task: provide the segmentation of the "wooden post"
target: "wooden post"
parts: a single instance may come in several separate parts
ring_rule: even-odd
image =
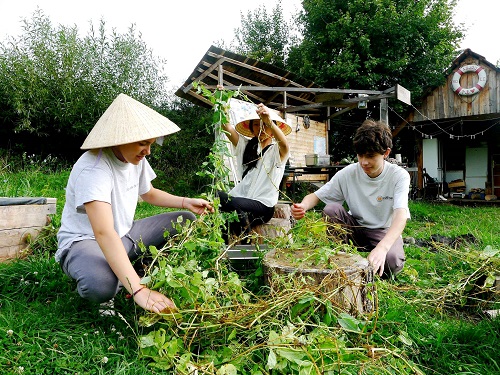
[[[388,112],[388,102],[387,98],[384,98],[380,100],[380,121],[382,121],[388,125],[389,125]]]

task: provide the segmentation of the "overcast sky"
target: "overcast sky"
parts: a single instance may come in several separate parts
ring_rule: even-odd
[[[215,1],[199,0],[93,0],[78,1],[64,0],[0,0],[0,40],[4,41],[7,36],[18,36],[21,32],[21,18],[30,18],[37,6],[48,16],[54,25],[62,24],[68,26],[77,25],[82,36],[87,34],[91,20],[97,26],[101,18],[106,21],[108,28],[114,27],[119,33],[124,33],[132,23],[136,23],[136,29],[142,33],[142,38],[155,54],[167,60],[166,71],[173,88],[178,88],[188,77],[209,47],[216,41],[222,40],[229,44],[233,39],[233,30],[240,26],[240,12],[246,15],[249,10],[253,10],[264,4],[271,10],[276,6],[276,0],[219,0]],[[500,59],[500,43],[496,42],[498,35],[497,29],[500,0],[459,0],[455,18],[456,23],[464,23],[469,30],[463,43],[456,48],[470,48],[494,64]],[[301,0],[283,0],[282,5],[287,19],[300,8]]]

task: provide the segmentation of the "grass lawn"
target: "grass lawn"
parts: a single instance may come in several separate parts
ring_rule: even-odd
[[[407,261],[404,269],[396,280],[386,281],[376,280],[378,307],[376,314],[369,317],[370,334],[348,330],[335,329],[337,341],[352,349],[333,370],[322,372],[314,365],[309,373],[299,366],[297,372],[273,370],[265,372],[265,362],[255,374],[307,373],[350,374],[468,374],[487,375],[500,374],[500,318],[490,319],[482,311],[500,308],[499,290],[493,287],[494,277],[500,275],[500,217],[498,207],[466,207],[417,201],[411,203],[412,219],[405,230]],[[139,318],[145,314],[121,293],[115,298],[116,316],[100,316],[97,306],[81,299],[75,291],[75,283],[67,278],[53,259],[56,246],[54,239],[60,220],[64,199],[64,188],[67,171],[52,174],[37,172],[19,175],[12,173],[0,175],[5,184],[0,196],[44,196],[58,198],[58,211],[46,233],[40,236],[33,246],[33,252],[27,259],[0,264],[0,374],[170,374],[173,370],[150,366],[150,361],[140,355],[138,340],[152,330],[139,325]],[[139,215],[146,216],[156,212],[140,203]],[[226,372],[211,372],[206,367],[198,374],[232,374],[231,369],[226,368]],[[355,351],[373,353],[371,357],[364,354],[362,360],[353,355]],[[280,317],[271,324],[287,325]],[[456,242],[444,245],[444,238],[437,235]],[[214,352],[228,349],[213,347]]]

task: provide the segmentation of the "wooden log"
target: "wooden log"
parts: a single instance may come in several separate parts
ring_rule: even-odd
[[[272,290],[280,289],[280,277],[287,275],[297,283],[297,287],[310,288],[342,309],[355,316],[372,312],[375,306],[371,299],[375,295],[373,287],[373,270],[368,261],[359,255],[339,252],[329,258],[328,268],[316,268],[305,265],[305,260],[311,255],[306,252],[298,250],[291,252],[271,250],[264,256],[263,263],[266,282]]]

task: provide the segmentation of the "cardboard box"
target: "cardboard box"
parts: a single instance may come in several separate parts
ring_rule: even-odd
[[[464,181],[461,179],[457,180],[454,180],[448,183],[448,187],[451,188],[457,188],[464,187],[466,186]]]

